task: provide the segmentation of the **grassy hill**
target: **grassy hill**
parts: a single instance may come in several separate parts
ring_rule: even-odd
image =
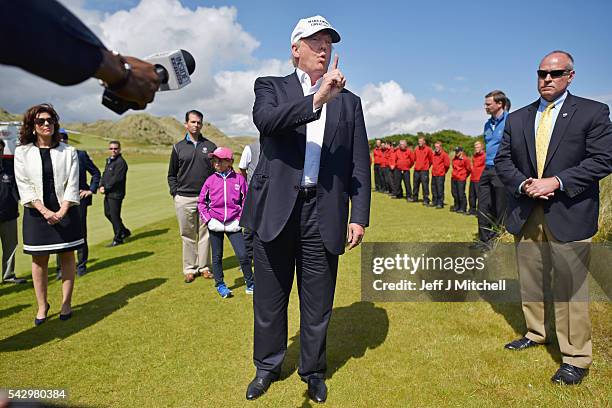
[[[4,109],[0,107],[0,121],[21,121],[22,119],[22,115],[9,113],[9,112]]]

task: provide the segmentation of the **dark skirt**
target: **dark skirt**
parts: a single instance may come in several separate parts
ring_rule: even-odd
[[[66,215],[60,222],[54,225],[49,225],[45,219],[35,208],[24,207],[23,226],[23,233],[24,253],[32,255],[46,255],[71,251],[78,249],[84,245],[84,238],[80,220],[80,213],[77,206],[71,206]]]

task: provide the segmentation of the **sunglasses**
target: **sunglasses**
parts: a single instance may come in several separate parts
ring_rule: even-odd
[[[556,79],[568,74],[572,71],[570,70],[554,70],[550,71],[542,70],[537,70],[537,74],[540,79],[545,79],[550,74],[551,78]]]
[[[55,124],[55,120],[52,118],[36,118],[35,120],[34,118],[34,123],[39,126],[43,126],[46,123],[50,124],[48,125],[53,125]]]
[[[108,147],[110,148],[108,149],[114,151],[115,150],[119,150],[119,148]]]

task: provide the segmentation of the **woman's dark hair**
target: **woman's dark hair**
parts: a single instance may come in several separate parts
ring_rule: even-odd
[[[52,143],[57,145],[61,140],[61,136],[59,132],[60,127],[59,120],[59,116],[51,104],[41,104],[30,107],[24,114],[23,123],[19,133],[19,141],[21,145],[33,143],[38,139],[35,132],[35,125],[34,121],[40,113],[47,112],[54,121],[54,131],[52,137]]]

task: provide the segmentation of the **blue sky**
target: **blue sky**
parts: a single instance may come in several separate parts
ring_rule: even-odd
[[[270,1],[122,0],[60,0],[89,23],[109,47],[138,56],[147,56],[157,47],[194,49],[198,65],[191,88],[176,95],[160,95],[148,111],[154,114],[170,114],[179,118],[190,103],[210,114],[209,119],[230,135],[256,133],[249,118],[252,101],[252,81],[258,75],[279,75],[289,73],[289,36],[298,18],[319,14],[325,16],[343,37],[336,49],[340,56],[340,66],[349,81],[347,87],[362,97],[370,137],[400,132],[432,131],[444,128],[454,128],[472,135],[480,133],[486,116],[482,107],[484,93],[500,88],[510,97],[514,110],[537,99],[535,71],[542,56],[553,49],[564,49],[573,54],[576,61],[576,77],[570,89],[573,93],[612,104],[612,1],[606,0],[576,2],[563,0],[546,2],[520,1],[507,2],[463,1],[312,1],[306,2]],[[97,90],[92,84],[79,88],[78,101],[61,99],[55,88],[49,87],[48,98],[64,107],[67,119],[87,112],[85,119],[112,118],[111,114],[98,107]],[[20,110],[30,102],[21,88],[12,99],[9,88],[0,99],[0,106]],[[149,19],[160,26],[157,40],[138,41],[155,36],[151,28],[135,22]],[[216,25],[217,17],[204,21],[210,15],[222,16],[225,25]],[[38,96],[45,87],[33,81]],[[190,35],[177,36],[182,30]]]

